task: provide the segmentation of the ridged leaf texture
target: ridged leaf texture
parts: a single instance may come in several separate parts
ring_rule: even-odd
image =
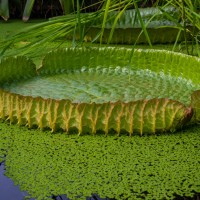
[[[130,61],[131,49],[117,48],[70,48],[48,53],[43,60],[42,65],[37,71],[32,62],[24,57],[9,58],[1,62],[0,67],[3,73],[0,76],[1,91],[0,92],[0,118],[7,119],[12,123],[16,123],[33,127],[37,126],[42,129],[49,128],[53,131],[60,129],[70,132],[76,131],[80,134],[87,132],[94,134],[99,131],[104,131],[107,135],[110,130],[114,130],[118,134],[123,131],[127,132],[131,135],[135,133],[151,133],[171,131],[172,132],[180,128],[189,122],[196,110],[195,103],[190,103],[190,98],[192,93],[199,88],[199,59],[192,57],[166,51],[142,50],[135,51]]]
[[[164,75],[161,73],[156,73],[149,70],[130,70],[126,67],[104,67],[98,66],[95,68],[89,68],[83,67],[79,70],[72,71],[68,70],[68,72],[64,74],[44,75],[29,80],[16,82],[4,85],[4,89],[11,92],[35,97],[40,96],[43,98],[48,98],[60,100],[63,99],[67,99],[77,103],[81,102],[88,103],[94,102],[96,103],[115,102],[119,100],[124,102],[128,102],[142,99],[163,98],[170,98],[189,105],[190,101],[190,95],[196,87],[192,84],[184,79],[178,79],[168,75]]]
[[[153,8],[140,8],[140,14],[144,22],[144,24],[148,23],[148,28],[156,28],[164,26],[175,26],[178,24],[174,23],[179,21],[180,17],[179,11],[174,7],[170,6],[169,6],[164,9],[164,11],[169,15],[174,18],[174,22],[168,19],[170,18],[166,17],[159,8],[151,7]],[[118,21],[117,20],[116,28],[120,28],[124,29],[129,28],[142,28],[137,12],[135,9],[128,9],[130,10],[125,10]],[[116,16],[119,12],[118,11],[114,11],[109,13],[108,19],[105,25],[105,28],[110,29],[111,29]],[[101,19],[99,19],[93,24],[94,28],[96,26],[101,27],[101,25],[98,25],[102,23]]]
[[[62,73],[67,70],[74,70],[79,69],[84,66],[91,68],[95,68],[97,66],[119,66],[123,67],[125,66],[129,66],[130,57],[132,49],[128,48],[115,48],[111,47],[99,48],[73,48],[61,49],[48,53],[43,60],[43,66],[37,71],[41,74],[58,73]],[[195,57],[173,52],[168,51],[164,50],[146,50],[136,49],[131,59],[131,68],[136,69],[148,69],[157,72],[170,73],[172,76],[185,78],[189,80],[190,79],[196,83],[199,83],[198,79],[200,71],[199,67],[200,59]]]
[[[139,9],[141,17],[148,31],[149,38],[150,38],[152,43],[172,43],[176,41],[179,30],[177,26],[181,26],[180,21],[181,17],[178,10],[175,8],[170,6],[162,10],[173,19],[173,21],[168,18],[159,8],[141,8]],[[144,33],[141,34],[142,26],[137,13],[136,9],[131,9],[123,12],[116,24],[112,38],[110,43],[119,44],[133,44],[137,41],[137,44],[142,43],[149,43]],[[91,25],[89,30],[86,35],[85,40],[88,41],[92,41],[99,42],[100,38],[97,37],[102,27],[102,19],[99,19]],[[114,11],[109,13],[107,23],[106,22],[102,40],[103,43],[107,43],[116,17],[119,13],[118,11]],[[177,41],[184,41],[184,35],[182,31]],[[189,29],[192,27],[186,27]],[[189,35],[186,36],[189,37]]]
[[[193,92],[191,98],[191,105],[193,109],[194,113],[192,120],[192,123],[198,123],[199,125],[200,121],[200,90],[197,90]]]
[[[79,134],[86,132],[90,132],[94,134],[99,130],[108,134],[109,130],[115,130],[119,135],[122,130],[131,133],[141,133],[139,134],[147,133],[164,132],[169,131],[173,132],[180,127],[191,118],[191,109],[176,101],[165,99],[161,99],[141,100],[127,103],[119,102],[111,103],[111,102],[99,104],[93,103],[89,104],[85,103],[73,103],[68,100],[58,100],[27,97],[2,91],[0,93],[0,118],[6,119],[13,123],[17,123],[20,125],[26,125],[30,127],[37,126],[41,129],[49,127],[53,131],[61,128],[68,132],[73,129],[77,129]]]
[[[17,57],[12,57],[4,59],[1,61],[0,62],[0,84],[11,83],[9,82],[18,81],[24,79],[28,79],[34,76],[36,76],[36,67],[34,63],[29,59],[23,56],[19,56]]]

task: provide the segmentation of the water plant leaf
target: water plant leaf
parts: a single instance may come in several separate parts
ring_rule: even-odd
[[[1,73],[0,78],[0,84],[4,84],[9,82],[18,81],[22,79],[27,79],[32,77],[36,75],[36,67],[32,60],[22,56],[18,56],[16,57],[11,57],[0,61],[0,69]]]
[[[139,133],[139,134],[171,131],[172,132],[186,124],[192,118],[193,110],[188,106],[190,103],[190,94],[199,87],[195,82],[188,81],[183,77],[190,75],[187,69],[182,64],[183,72],[182,78],[174,67],[183,57],[178,54],[168,54],[168,52],[157,51],[135,51],[133,54],[134,59],[129,62],[131,49],[101,48],[70,48],[48,53],[43,60],[41,67],[36,71],[34,64],[29,60],[24,57],[3,59],[0,65],[2,71],[0,97],[1,104],[0,117],[14,123],[31,127],[37,126],[41,129],[48,128],[55,131],[61,128],[67,132],[71,132],[75,130],[80,134],[89,132],[94,134],[100,130],[107,134],[110,130],[114,130],[119,135],[123,130],[130,133]],[[198,61],[188,56],[187,59],[189,59],[198,65]],[[161,56],[165,56],[166,67],[164,64]],[[131,64],[129,68],[124,67],[127,63]],[[163,72],[159,69],[161,62]],[[171,70],[168,66],[170,60]],[[158,60],[153,60],[153,55]],[[171,74],[165,75],[164,71]],[[16,69],[20,62],[20,68]],[[180,94],[176,92],[179,90]]]
[[[179,21],[180,15],[179,17],[179,12],[175,7],[171,6],[166,6],[162,8],[143,8],[137,9],[137,3],[135,3],[136,9],[129,10],[125,10],[126,7],[123,10],[110,12],[107,17],[108,18],[104,26],[103,35],[101,39],[103,43],[121,43],[134,44],[135,42],[140,43],[147,43],[151,45],[151,43],[169,43],[175,41],[180,29],[181,33],[177,41],[182,41],[184,38],[183,34],[183,30],[180,22]],[[95,36],[101,29],[100,24],[101,17],[95,21],[95,23],[91,26],[90,30],[86,36],[87,40],[92,40]],[[126,4],[127,8],[129,5],[128,3]],[[95,41],[100,41],[99,39]]]
[[[12,123],[17,123],[20,125],[26,125],[30,127],[37,126],[41,129],[48,127],[53,131],[61,128],[68,132],[73,129],[76,128],[79,134],[89,132],[94,134],[98,131],[102,131],[108,134],[109,130],[114,130],[119,135],[122,129],[130,133],[141,133],[139,134],[147,133],[164,132],[169,131],[173,132],[178,128],[182,127],[184,123],[190,120],[191,116],[191,109],[186,108],[183,104],[172,100],[164,99],[160,99],[140,100],[127,103],[119,102],[112,103],[112,102],[99,104],[93,103],[73,103],[68,100],[57,100],[28,97],[25,97],[0,90],[0,118],[9,120]]]
[[[3,41],[0,44],[0,49],[7,49],[11,44],[27,40],[31,42],[26,45],[13,51],[1,52],[5,57],[16,54],[33,56],[39,55],[43,52],[44,46],[46,43],[57,40],[64,37],[72,38],[74,29],[77,29],[76,39],[80,39],[83,34],[78,32],[78,23],[81,24],[81,28],[86,27],[85,30],[86,36],[83,38],[87,41],[94,41],[98,42],[100,40],[102,33],[102,21],[105,17],[105,24],[102,38],[102,42],[107,43],[109,37],[112,33],[113,29],[113,36],[110,42],[119,44],[121,43],[134,44],[137,40],[137,43],[147,43],[147,33],[152,43],[170,43],[176,41],[179,30],[174,22],[164,16],[162,12],[157,8],[147,8],[138,10],[144,23],[142,28],[140,22],[140,21],[136,15],[136,10],[126,10],[117,22],[114,30],[113,27],[113,23],[118,13],[113,11],[120,10],[118,6],[123,7],[124,3],[133,5],[132,0],[131,2],[126,0],[127,1],[117,1],[113,4],[111,4],[106,17],[104,16],[105,8],[93,13],[81,13],[79,21],[77,20],[76,15],[71,14],[69,15],[56,17],[48,21],[24,30],[17,33]],[[173,7],[167,7],[162,9],[176,20],[177,22],[179,18],[178,10]],[[181,34],[177,41],[183,41],[184,39],[183,34]],[[144,31],[146,25],[147,32]]]
[[[193,92],[191,98],[191,106],[192,106],[194,111],[194,115],[192,119],[193,122],[198,123],[200,122],[200,90],[197,90]]]

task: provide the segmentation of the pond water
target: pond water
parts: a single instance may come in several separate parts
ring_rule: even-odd
[[[19,186],[14,185],[14,182],[9,178],[4,175],[5,171],[5,165],[4,162],[0,163],[0,200],[25,200],[29,193],[21,191],[20,190]],[[53,196],[52,199],[55,200],[69,200],[66,195],[60,195],[56,196]],[[98,195],[94,194],[93,193],[92,197],[85,198],[88,200],[109,200],[108,198],[104,199],[101,199]],[[36,200],[33,198],[27,198],[30,200]]]
[[[9,178],[4,175],[5,171],[5,167],[4,163],[0,163],[0,199],[3,200],[22,200],[28,195],[27,192],[24,192],[20,191],[19,186],[15,186],[13,181]],[[30,200],[35,200],[33,199],[32,199]]]

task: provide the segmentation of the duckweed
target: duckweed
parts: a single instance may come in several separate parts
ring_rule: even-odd
[[[15,184],[20,185],[20,190],[27,190],[30,195],[39,200],[49,199],[53,195],[66,194],[71,200],[78,199],[84,199],[94,193],[98,194],[103,198],[107,197],[121,200],[130,199],[173,199],[175,194],[182,196],[192,196],[196,192],[200,192],[200,133],[200,128],[194,127],[175,134],[164,134],[156,136],[146,136],[142,137],[138,136],[128,137],[124,135],[118,137],[110,135],[107,137],[101,134],[92,136],[86,135],[79,137],[76,135],[67,135],[61,132],[54,134],[48,131],[44,132],[33,129],[29,130],[25,127],[0,123],[0,152],[1,160],[6,154],[6,175],[14,180]]]

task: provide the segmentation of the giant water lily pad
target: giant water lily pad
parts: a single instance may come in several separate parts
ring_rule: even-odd
[[[180,27],[184,25],[181,21],[181,15],[180,11],[176,8],[172,6],[168,6],[162,9],[157,7],[145,8],[139,8],[139,13],[136,9],[132,9],[126,10],[122,13],[119,11],[114,11],[109,13],[104,28],[103,37],[101,38],[101,42],[105,43],[124,44],[132,44],[136,43],[138,44],[145,43],[149,43],[149,42],[144,32],[144,26],[148,31],[148,36],[152,43],[173,43],[176,41],[184,41],[187,35],[188,40],[192,38],[188,35],[190,34],[184,35],[184,31],[180,31]],[[100,42],[100,33],[102,32],[102,21],[104,19],[100,18],[92,22],[89,27],[85,37],[86,41],[91,41]],[[190,30],[193,28],[189,25],[187,25],[186,29]],[[140,14],[142,21],[142,23],[140,19],[139,14]]]
[[[167,51],[153,50],[136,50],[131,57],[131,49],[119,48],[70,48],[68,49],[62,49],[48,53],[43,60],[41,68],[37,69],[33,62],[25,57],[13,57],[2,60],[0,66],[1,70],[0,81],[0,117],[8,120],[12,123],[17,123],[21,125],[26,125],[30,127],[37,126],[42,129],[49,128],[53,131],[60,129],[70,132],[76,131],[80,134],[85,133],[95,133],[100,130],[106,133],[113,129],[118,135],[123,131],[130,133],[151,133],[171,131],[172,132],[182,127],[190,121],[192,123],[198,121],[198,104],[199,106],[198,96],[200,65],[199,59],[193,57]]]

